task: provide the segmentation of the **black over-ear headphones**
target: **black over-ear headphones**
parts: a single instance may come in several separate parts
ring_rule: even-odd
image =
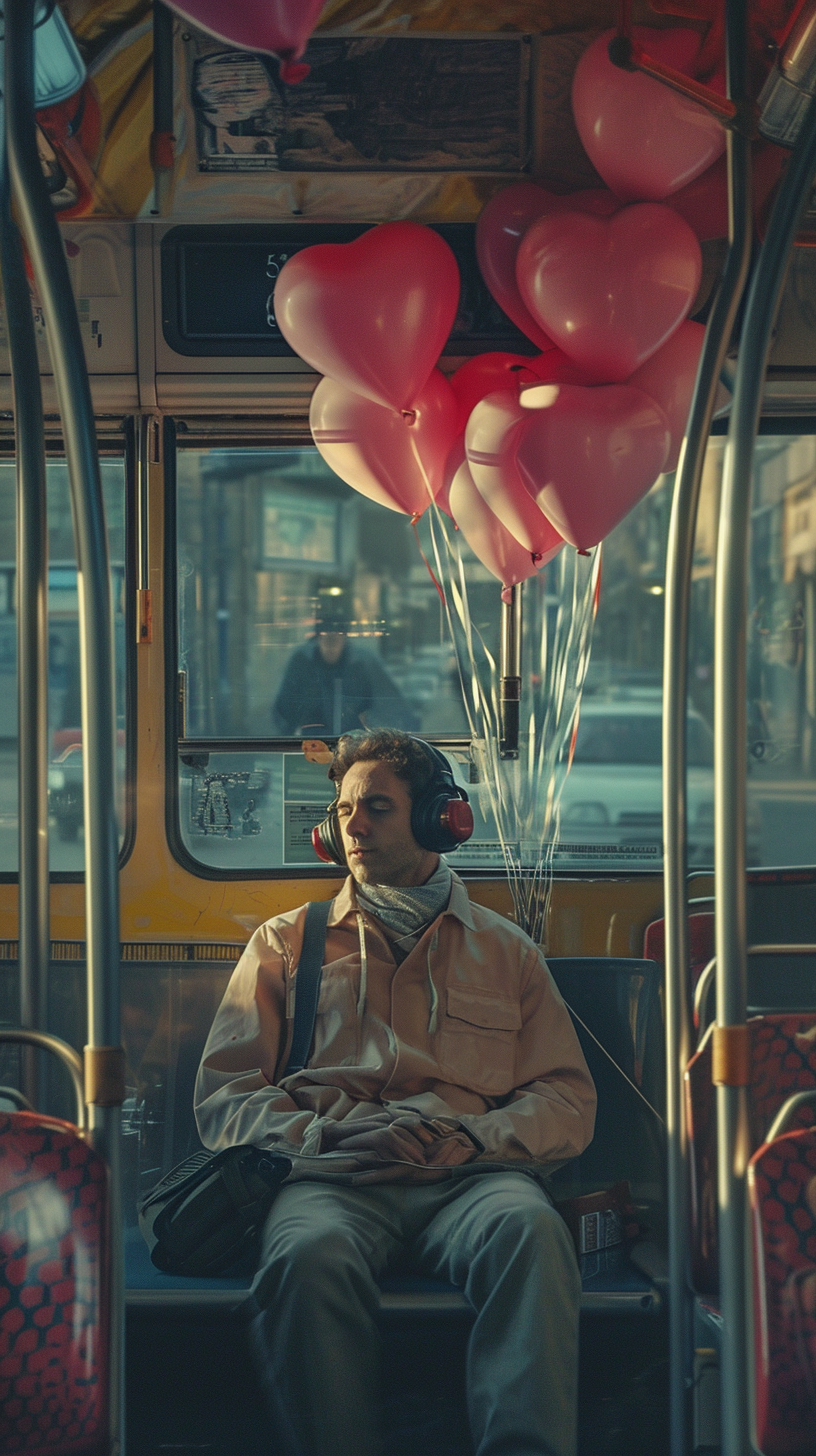
[[[435,852],[451,852],[471,836],[474,828],[473,815],[466,792],[455,783],[449,764],[440,751],[423,740],[414,738],[431,760],[433,775],[423,792],[412,802],[411,829],[414,838],[422,848]],[[346,860],[337,813],[339,786],[334,801],[328,808],[327,817],[312,830],[312,845],[320,860],[346,866]]]

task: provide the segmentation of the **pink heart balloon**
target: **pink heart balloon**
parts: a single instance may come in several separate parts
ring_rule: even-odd
[[[524,549],[489,508],[476,488],[462,449],[458,466],[451,482],[449,496],[451,512],[469,547],[483,564],[506,588],[515,585],[531,576],[556,555],[565,543],[558,537],[547,556],[537,556]]]
[[[452,251],[439,235],[427,227],[411,222],[392,222],[375,227],[348,244],[320,244],[300,251],[288,260],[279,274],[274,293],[275,318],[287,342],[308,364],[374,402],[398,410],[409,408],[423,389],[448,338],[459,304],[459,271]]]
[[[284,64],[281,68],[281,79],[290,85],[302,80],[310,67],[293,65],[303,54],[309,37],[325,4],[325,0],[239,0],[180,0],[169,0],[171,8],[198,28],[235,47],[278,56]]]
[[[376,503],[412,516],[419,516],[443,489],[445,464],[458,431],[458,409],[449,383],[438,370],[434,370],[410,411],[400,412],[374,403],[329,377],[322,379],[313,393],[310,410],[310,425],[314,442],[325,461],[342,480]]]
[[[528,415],[517,434],[516,457],[518,473],[533,498],[564,539],[584,551],[601,541],[651,488],[664,466],[670,443],[669,425],[659,406],[640,390],[627,385],[588,388],[572,385],[544,384],[523,391],[518,410]]]
[[[608,45],[615,32],[609,31],[597,38],[582,55],[573,78],[572,107],[580,137],[593,164],[608,186],[624,201],[659,201],[683,187],[711,166],[725,148],[725,129],[707,109],[643,73],[623,70],[609,62]],[[699,34],[683,29],[660,31],[635,27],[634,37],[653,58],[688,74],[699,49]]]
[[[698,291],[701,273],[701,249],[691,228],[670,208],[652,204],[636,204],[605,219],[571,211],[542,218],[528,229],[517,254],[517,280],[525,303],[567,355],[600,382],[622,382],[662,346],[684,319]]]
[[[520,407],[518,390],[498,392],[483,399],[472,412],[465,433],[466,458],[474,484],[485,504],[526,552],[545,558],[559,542],[561,536],[535,502],[519,472],[516,457],[519,440],[528,420],[528,412]]]
[[[515,183],[496,194],[482,209],[476,225],[476,251],[481,273],[494,299],[517,327],[541,349],[547,351],[553,343],[524,303],[517,285],[515,267],[519,245],[529,226],[540,217],[566,208],[608,215],[620,206],[620,201],[604,189],[590,189],[564,197],[559,197],[532,183]]]
[[[530,224],[549,211],[555,200],[554,195],[532,183],[518,183],[507,187],[490,199],[480,213],[476,227],[476,253],[481,273],[494,299],[516,326],[542,350],[549,348],[552,342],[536,320],[532,316],[521,298],[515,276],[515,262],[520,242]]]
[[[705,331],[704,326],[687,320],[676,332],[628,381],[629,385],[642,391],[658,404],[666,418],[671,436],[669,453],[663,467],[664,471],[673,471],[676,467],[684,434]]]

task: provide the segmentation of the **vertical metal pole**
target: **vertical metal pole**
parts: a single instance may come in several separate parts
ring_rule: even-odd
[[[690,595],[695,533],[703,468],[718,384],[748,273],[752,239],[750,144],[745,136],[731,129],[727,135],[729,202],[729,249],[722,278],[707,328],[676,477],[667,548],[664,644],[663,795],[668,1157],[670,1401],[670,1456],[685,1456],[689,1443],[689,1394],[692,1376],[692,1304],[688,1271],[690,1228],[688,1153],[683,1101],[684,1073],[692,1051],[687,906],[686,740]],[[727,0],[728,96],[740,105],[746,98],[746,0]]]
[[[500,756],[504,759],[518,758],[521,687],[522,597],[521,584],[517,584],[502,592],[501,623],[500,675]]]
[[[47,782],[48,764],[47,692],[48,688],[48,554],[45,451],[39,365],[29,291],[20,236],[11,216],[9,179],[3,126],[0,183],[0,259],[12,374],[16,455],[17,585],[16,593],[18,686],[19,930],[20,1024],[24,1028],[46,1032],[50,933]],[[35,1107],[40,1105],[38,1054],[32,1047],[22,1052],[23,1091]]]
[[[174,138],[173,133],[174,113],[173,46],[173,12],[159,0],[153,0],[153,131],[151,137],[151,163],[154,174],[154,195],[152,213],[163,216],[168,201],[174,164]]]
[[[89,1104],[90,1137],[109,1165],[110,1343],[109,1453],[115,1456],[124,1448],[124,1309],[120,1159],[120,1115],[123,1096],[123,1057],[120,1044],[118,839],[114,795],[114,745],[115,729],[112,618],[107,540],[93,413],[85,356],[62,242],[39,162],[35,133],[33,67],[33,0],[5,0],[5,85],[9,163],[14,197],[42,303],[65,440],[77,554],[83,735],[88,1031],[86,1054],[86,1100]]]
[[[750,1053],[746,1020],[746,921],[745,884],[746,762],[747,758],[746,657],[748,562],[753,454],[769,347],[800,212],[809,192],[816,167],[816,101],[811,101],[777,197],[747,301],[725,459],[718,536],[715,615],[715,837],[717,1012],[713,1044],[713,1079],[717,1087],[720,1277],[722,1312],[722,1456],[744,1456],[751,1447],[749,1396],[752,1353],[749,1340],[752,1280],[746,1214],[746,1167],[750,1152],[747,1110]]]

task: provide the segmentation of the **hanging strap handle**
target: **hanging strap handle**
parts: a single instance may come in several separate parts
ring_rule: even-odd
[[[333,900],[322,902],[312,902],[307,907],[302,949],[296,976],[293,1038],[289,1056],[283,1075],[288,1076],[303,1069],[309,1059],[322,975],[323,959],[328,920]]]

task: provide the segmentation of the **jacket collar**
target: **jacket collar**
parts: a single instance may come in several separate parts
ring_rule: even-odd
[[[471,906],[465,885],[453,871],[451,895],[447,909],[442,913],[454,916],[470,930],[476,930]],[[328,922],[329,926],[334,926],[355,915],[357,908],[354,892],[354,877],[348,875],[334,901]]]

